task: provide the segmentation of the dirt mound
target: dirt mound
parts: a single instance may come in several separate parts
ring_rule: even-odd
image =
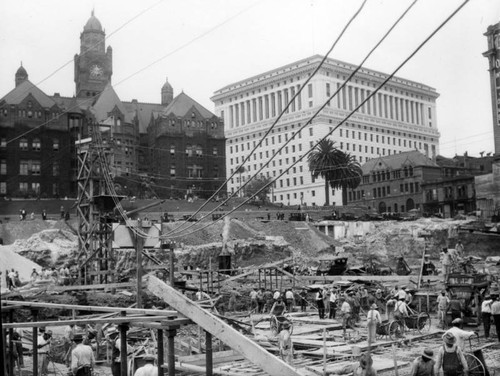
[[[63,220],[49,220],[33,219],[35,220],[15,221],[7,221],[1,224],[0,225],[0,236],[3,240],[4,244],[11,244],[20,239],[28,239],[34,234],[38,233],[44,230],[55,229],[62,229],[74,232],[72,225],[77,222],[72,221],[67,222]]]
[[[28,282],[33,268],[35,268],[40,272],[41,266],[33,261],[16,253],[17,249],[14,245],[8,245],[6,246],[0,246],[0,264],[2,267],[2,273],[5,273],[5,269],[13,269],[19,272],[19,277],[22,282]],[[5,277],[6,276],[2,275],[2,291],[5,287]]]

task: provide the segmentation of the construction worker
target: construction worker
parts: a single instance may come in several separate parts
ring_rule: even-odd
[[[343,301],[341,307],[342,323],[343,331],[345,337],[347,327],[349,327],[352,329],[354,329],[352,325],[351,319],[352,317],[352,308],[347,297],[343,297],[341,298]]]
[[[121,353],[120,334],[115,327],[110,327],[107,332],[106,335],[108,339],[108,342],[112,348],[111,366],[112,376],[121,376]],[[127,344],[127,354],[131,353],[133,349]]]
[[[452,258],[451,254],[449,253],[447,248],[443,248],[442,253],[442,257],[443,277],[443,282],[446,284],[448,281],[448,277],[450,273],[453,261]]]
[[[434,370],[435,362],[433,359],[434,353],[432,349],[426,348],[419,357],[416,358],[413,363],[411,372],[410,376],[434,376],[435,374]]]
[[[294,299],[295,301],[293,292],[291,289],[287,289],[285,293],[285,300],[288,312],[292,312],[293,311],[294,301]]]
[[[423,276],[434,275],[436,268],[434,264],[429,260],[429,256],[430,255],[426,254],[424,256],[424,261],[422,269],[422,274]]]
[[[396,302],[394,309],[394,319],[398,321],[400,324],[404,326],[404,322],[405,322],[404,318],[409,316],[408,309],[407,305],[405,301],[405,298],[401,298],[400,300]]]
[[[329,302],[329,319],[335,319],[336,315],[337,305],[338,295],[336,289],[335,289],[332,287],[330,291]]]
[[[484,335],[485,339],[489,339],[490,330],[491,324],[491,306],[493,302],[490,295],[486,295],[481,305],[481,311],[482,319],[484,330]]]
[[[300,299],[301,311],[304,312],[306,311],[307,305],[307,290],[304,288],[303,287],[300,293],[299,292]]]
[[[257,296],[258,298],[258,293],[255,288],[252,288],[252,289],[249,294],[250,300],[250,311],[255,311],[257,314],[258,310],[258,303]]]
[[[436,372],[437,374],[442,367],[444,376],[468,376],[469,371],[467,362],[461,349],[457,347],[455,336],[451,333],[446,333],[443,337],[443,345],[439,349],[436,361]]]
[[[438,318],[439,322],[438,326],[442,329],[445,329],[446,325],[446,314],[448,306],[450,301],[448,297],[446,295],[446,291],[442,290],[440,295],[437,297],[438,313]]]
[[[468,339],[473,336],[477,334],[476,333],[472,331],[466,331],[461,329],[462,325],[462,319],[458,318],[456,318],[456,319],[452,321],[452,327],[447,331],[446,331],[444,335],[448,333],[450,333],[454,335],[456,339],[456,343],[458,348],[460,348],[463,352],[465,349],[465,340]]]
[[[73,334],[73,341],[76,345],[71,354],[71,364],[70,368],[73,372],[73,376],[92,376],[92,370],[95,365],[95,361],[94,354],[91,347],[87,345],[83,344],[84,334],[79,332]]]
[[[146,354],[142,356],[142,360],[146,363],[144,365],[140,367],[135,371],[134,376],[158,376],[158,367],[154,365],[156,359],[154,355],[150,354]]]
[[[268,289],[264,292],[264,299],[265,303],[264,308],[265,313],[266,313],[270,312],[271,308],[273,305],[274,303],[272,290]]]
[[[451,319],[452,321],[458,318],[462,318],[462,314],[463,308],[461,301],[458,298],[456,294],[452,294],[450,301],[448,305],[447,309],[451,314]]]
[[[262,313],[263,311],[265,302],[264,297],[264,289],[260,288],[262,289],[257,290],[257,313]]]
[[[376,333],[377,325],[381,325],[382,321],[380,314],[377,309],[378,309],[377,304],[373,303],[370,308],[370,309],[367,314],[367,325],[368,335],[367,340],[368,344],[371,344],[376,342]]]
[[[231,292],[230,291],[230,296],[228,306],[228,311],[234,311],[236,310],[236,306],[237,298],[242,296],[241,295],[236,289],[237,288],[233,288]]]
[[[293,345],[290,330],[291,326],[290,322],[286,321],[281,325],[281,330],[279,333],[278,337],[279,353],[281,358],[287,363],[291,365],[293,364]]]
[[[498,339],[500,342],[500,301],[499,296],[495,296],[494,300],[491,306],[491,312],[495,325]]]
[[[324,292],[322,288],[319,288],[315,296],[315,300],[317,307],[320,320],[325,318],[325,313],[324,296]]]

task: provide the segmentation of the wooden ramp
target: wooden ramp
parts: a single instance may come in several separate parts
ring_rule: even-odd
[[[283,376],[297,376],[301,375],[296,369],[270,353],[254,342],[208,311],[200,307],[195,303],[169,285],[157,278],[151,275],[147,277],[147,287],[150,292],[162,299],[170,306],[197,324],[205,330],[221,340],[243,356],[254,365],[260,368],[270,375]]]

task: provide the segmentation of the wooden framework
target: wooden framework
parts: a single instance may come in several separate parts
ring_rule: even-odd
[[[105,167],[102,165],[108,163],[108,157],[110,153],[110,147],[102,142],[96,142],[101,139],[99,125],[93,123],[88,125],[90,137],[76,142],[77,149],[78,173],[77,177],[78,193],[76,205],[79,220],[78,229],[79,251],[79,275],[82,284],[101,283],[110,283],[114,281],[112,273],[113,267],[113,260],[111,246],[111,224],[107,223],[105,214],[114,207],[113,200],[106,183],[104,176]]]

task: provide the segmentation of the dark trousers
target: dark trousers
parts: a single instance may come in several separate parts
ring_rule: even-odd
[[[119,362],[112,362],[111,366],[112,376],[121,376],[121,363]]]
[[[331,302],[329,303],[330,305],[329,318],[331,319],[335,319],[336,315],[337,303],[335,302]]]
[[[82,367],[76,372],[75,376],[91,376],[92,372],[90,367]]]
[[[487,312],[483,312],[482,314],[482,318],[484,330],[484,334],[485,338],[489,338],[491,323],[491,313]]]
[[[320,319],[324,319],[325,314],[325,310],[324,301],[322,300],[316,300],[316,302],[318,310],[319,317]]]
[[[494,322],[496,327],[497,336],[499,341],[500,341],[500,314],[497,314],[493,315]]]

